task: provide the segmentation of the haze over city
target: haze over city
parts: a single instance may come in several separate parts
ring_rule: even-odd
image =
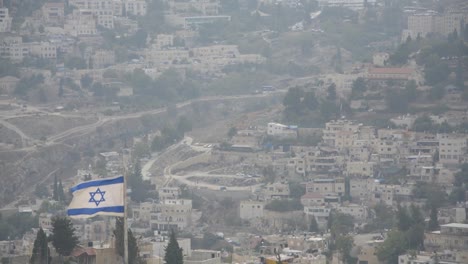
[[[249,264],[468,264],[468,0],[0,0],[0,264],[21,264],[217,264],[226,263]]]

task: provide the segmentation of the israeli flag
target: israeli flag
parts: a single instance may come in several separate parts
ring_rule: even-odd
[[[119,176],[120,177],[102,179],[83,182],[75,186],[70,189],[73,195],[73,198],[68,208],[67,212],[70,217],[77,218],[89,218],[97,215],[120,216],[124,216],[124,176]]]

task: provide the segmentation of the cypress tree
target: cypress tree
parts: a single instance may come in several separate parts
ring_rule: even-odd
[[[428,223],[428,227],[426,228],[430,231],[433,231],[438,229],[439,228],[438,217],[437,207],[433,206],[431,206],[430,219]]]
[[[312,216],[311,222],[309,226],[309,231],[312,232],[317,232],[319,231],[318,224],[314,216]]]
[[[45,233],[41,227],[38,232],[35,240],[31,258],[29,263],[32,264],[45,264],[45,263],[49,264],[51,261],[50,251],[49,250],[47,237]]]
[[[170,237],[170,239],[167,247],[166,248],[164,260],[165,260],[165,263],[176,264],[183,264],[183,259],[182,248],[179,247],[174,230],[172,230]]]
[[[116,224],[115,228],[113,232],[116,240],[115,244],[115,248],[118,255],[122,257],[124,256],[124,239],[123,232],[124,228],[123,217],[119,217],[117,218],[116,219]],[[128,254],[129,254],[128,258],[129,264],[136,264],[143,263],[140,258],[139,255],[139,250],[136,239],[130,229],[128,229]]]
[[[54,179],[53,194],[53,200],[57,201],[59,200],[58,193],[58,186],[57,177],[55,174]]]
[[[62,183],[61,179],[60,178],[58,185],[57,192],[58,200],[63,202],[64,200],[65,202],[65,196]]]

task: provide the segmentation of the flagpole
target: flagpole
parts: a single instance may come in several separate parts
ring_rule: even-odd
[[[124,228],[124,264],[128,264],[128,256],[129,258],[128,251],[128,233],[127,212],[127,206],[128,208],[127,201],[127,185],[128,171],[126,163],[124,159],[124,155],[121,157],[123,158],[124,172],[124,185],[123,189],[124,207],[123,230]]]

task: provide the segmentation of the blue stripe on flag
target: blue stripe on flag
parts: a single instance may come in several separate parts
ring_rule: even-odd
[[[109,213],[124,213],[124,206],[111,206],[111,207],[91,208],[84,208],[68,209],[67,211],[68,215],[72,216],[81,215],[91,215],[102,212]]]
[[[115,184],[122,183],[124,182],[124,177],[122,176],[118,176],[120,177],[106,179],[100,180],[89,181],[81,183],[71,188],[70,191],[73,192],[78,191],[78,190],[90,187],[95,187],[99,186]]]

